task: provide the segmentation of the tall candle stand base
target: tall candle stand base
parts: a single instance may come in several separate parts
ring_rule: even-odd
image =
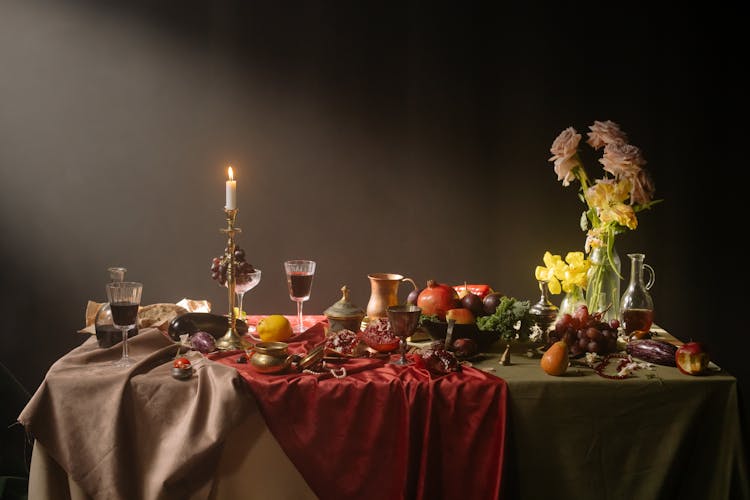
[[[224,351],[245,349],[251,346],[250,342],[240,336],[237,331],[236,326],[235,299],[236,276],[235,275],[234,254],[235,248],[234,235],[241,232],[241,229],[235,226],[238,209],[225,209],[227,227],[220,230],[223,233],[227,234],[227,283],[229,310],[228,319],[228,328],[225,334],[215,342],[217,349]]]

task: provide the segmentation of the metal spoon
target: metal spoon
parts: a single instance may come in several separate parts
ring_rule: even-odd
[[[455,319],[450,319],[446,322],[448,323],[447,328],[447,330],[445,340],[445,349],[448,351],[452,344],[452,341],[453,329],[456,322]]]

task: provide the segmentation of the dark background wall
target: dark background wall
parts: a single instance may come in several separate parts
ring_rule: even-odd
[[[744,394],[750,382],[742,351],[745,344],[743,250],[734,242],[742,230],[744,165],[735,114],[741,102],[736,77],[730,14],[681,7],[666,14],[631,9],[439,6],[432,3],[285,2],[41,1],[4,0],[0,5],[0,267],[1,359],[32,393],[53,361],[84,340],[80,333],[87,299],[103,301],[107,266],[127,266],[129,278],[145,282],[143,303],[178,301],[184,297],[209,299],[217,312],[226,312],[225,291],[209,278],[210,257],[221,253],[225,170],[230,162],[238,173],[240,244],[263,274],[262,283],[245,298],[249,313],[294,313],[285,288],[282,261],[289,258],[317,259],[318,271],[306,312],[319,313],[337,299],[340,286],[348,283],[354,301],[364,307],[369,296],[368,272],[400,272],[423,283],[430,278],[452,283],[485,282],[511,296],[538,299],[533,270],[547,249],[560,253],[583,248],[584,236],[577,227],[581,209],[575,187],[562,188],[547,160],[552,139],[568,125],[584,133],[593,120],[615,120],[643,150],[663,204],[640,216],[640,228],[617,239],[619,254],[642,251],[657,273],[654,296],[657,322],[683,340],[702,339],[712,347],[714,360],[739,377]]]

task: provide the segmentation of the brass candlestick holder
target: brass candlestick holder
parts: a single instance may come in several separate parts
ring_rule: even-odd
[[[218,350],[236,350],[249,348],[251,344],[245,339],[238,334],[236,327],[235,300],[236,296],[235,290],[236,282],[234,259],[235,244],[234,239],[235,234],[241,233],[241,229],[235,226],[238,209],[229,209],[225,208],[227,227],[219,230],[227,235],[227,270],[226,274],[228,295],[229,310],[228,319],[228,329],[224,335],[215,343]]]

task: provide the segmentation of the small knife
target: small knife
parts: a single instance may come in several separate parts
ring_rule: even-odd
[[[455,323],[455,319],[449,319],[448,322],[447,330],[445,340],[445,349],[448,351],[452,344],[452,340],[453,330]]]

